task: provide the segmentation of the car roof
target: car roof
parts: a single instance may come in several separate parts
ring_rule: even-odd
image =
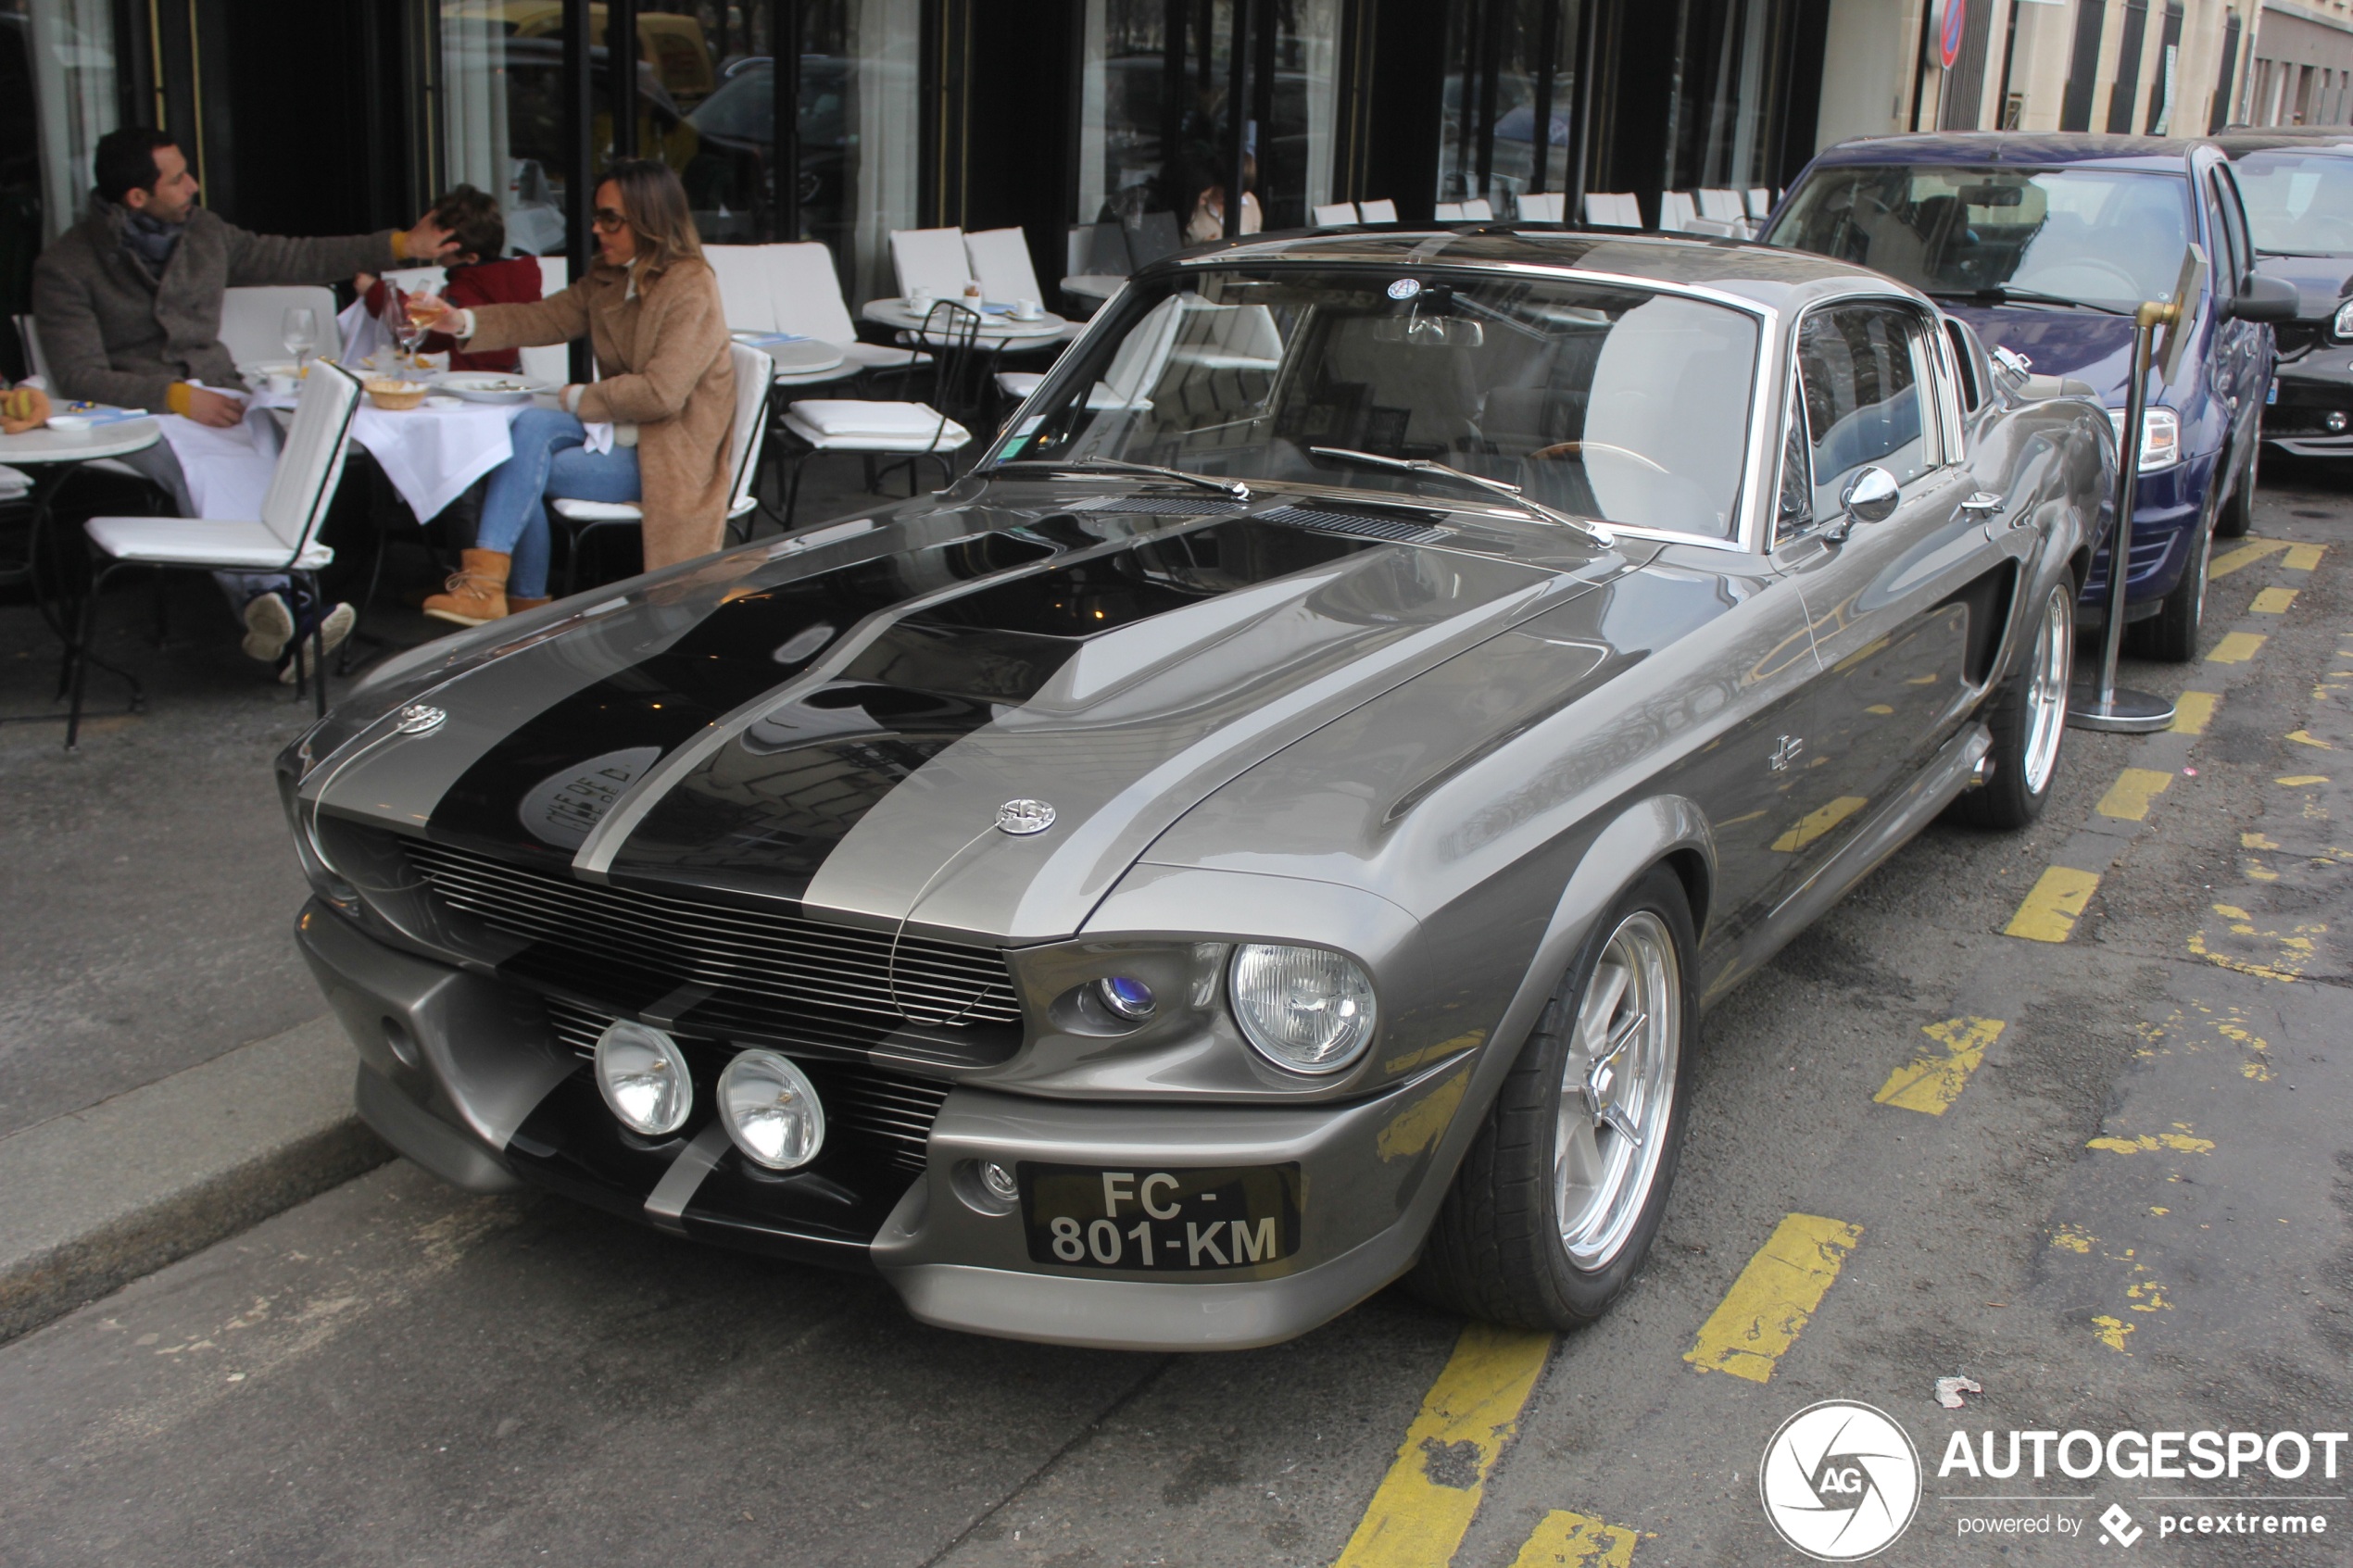
[[[2333,155],[2353,157],[2353,126],[2224,131],[2210,139],[2227,156],[2235,160],[2254,153],[2281,150],[2326,156]]]
[[[1970,163],[2045,166],[2085,164],[2170,172],[2183,172],[2196,147],[2211,144],[2204,138],[2166,138],[2084,132],[1926,132],[1851,139],[1823,150],[1815,160],[1816,166],[1931,163]]]
[[[1797,307],[1818,296],[1855,292],[1858,286],[1911,295],[1914,291],[1875,271],[1815,254],[1742,241],[1610,230],[1593,231],[1501,223],[1456,229],[1341,229],[1259,236],[1205,250],[1189,251],[1154,265],[1150,271],[1279,259],[1291,263],[1382,265],[1406,269],[1444,268],[1543,269],[1728,293],[1779,310]]]

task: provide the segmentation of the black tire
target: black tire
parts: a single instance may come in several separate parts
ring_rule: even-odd
[[[2039,819],[2052,793],[2063,752],[2069,688],[2073,668],[2076,587],[2071,575],[2064,575],[2045,593],[2043,608],[2032,623],[2015,669],[1989,698],[1982,711],[1993,739],[1984,783],[1957,797],[1952,811],[1958,820],[1990,829],[2018,830]]]
[[[2259,439],[2251,443],[2249,453],[2236,488],[2218,518],[2215,529],[2216,537],[2229,539],[2244,537],[2252,530],[2253,508],[2258,482],[2261,444]]]
[[[2163,662],[2186,663],[2196,659],[2215,527],[2210,518],[2198,529],[2191,557],[2174,591],[2166,596],[2157,616],[2130,624],[2126,629],[2127,649],[2137,657]]]
[[[1578,1328],[1597,1320],[1627,1287],[1653,1243],[1671,1185],[1684,1131],[1699,1019],[1692,925],[1684,888],[1672,871],[1659,865],[1636,883],[1596,925],[1544,1010],[1456,1174],[1408,1285],[1421,1298],[1440,1307],[1497,1323],[1540,1330]],[[1655,996],[1673,996],[1673,1067],[1651,1080],[1667,1085],[1667,1104],[1653,1110],[1657,1151],[1639,1191],[1628,1185],[1605,1237],[1606,1254],[1580,1266],[1563,1236],[1555,1167],[1562,1121],[1559,1113],[1582,1004],[1605,955],[1629,951],[1617,939],[1633,930],[1648,944],[1663,936],[1673,956],[1672,975],[1658,978]],[[1611,1147],[1647,1149],[1649,1138]]]

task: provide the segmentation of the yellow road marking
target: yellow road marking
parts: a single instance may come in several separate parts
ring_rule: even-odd
[[[2275,783],[2284,786],[2296,787],[2302,787],[2329,782],[2326,775],[2300,774],[2275,777]]]
[[[1941,1054],[1925,1055],[1892,1073],[1873,1099],[1878,1103],[1940,1116],[1957,1099],[1972,1072],[1982,1063],[1985,1050],[2006,1028],[2004,1021],[1964,1016],[1924,1026],[1922,1032],[1945,1048]]]
[[[2145,820],[2153,798],[2169,787],[2171,772],[2140,768],[2126,768],[2095,808],[2099,813],[2113,819],[2140,821]]]
[[[1721,1371],[1759,1384],[1768,1381],[1777,1361],[1799,1336],[1862,1234],[1862,1226],[1818,1216],[1789,1214],[1743,1269],[1726,1296],[1702,1327],[1684,1359],[1701,1371]]]
[[[2052,1238],[2052,1246],[2087,1255],[2097,1238],[2081,1226],[2064,1223],[2057,1227]]]
[[[2267,639],[2264,635],[2241,632],[2233,632],[2225,634],[2207,657],[2208,661],[2221,663],[2237,663],[2248,661],[2258,653]]]
[[[2262,589],[2253,599],[2250,608],[2254,613],[2283,614],[2288,611],[2296,597],[2297,590],[2274,586]]]
[[[2026,939],[2055,943],[2066,942],[2100,881],[2099,874],[2062,866],[2047,867],[2005,929],[2005,934]]]
[[[2316,570],[2320,564],[2325,550],[2324,545],[2300,544],[2290,546],[2282,562],[2286,569],[2306,571]]]
[[[2168,1150],[2185,1153],[2210,1154],[2216,1147],[2213,1141],[2179,1133],[2168,1133],[2159,1135],[2141,1135],[2133,1138],[2104,1137],[2088,1140],[2087,1148],[2123,1154]]]
[[[1596,1518],[1565,1511],[1554,1511],[1540,1523],[1516,1558],[1512,1568],[1629,1568],[1638,1536],[1631,1528],[1608,1524]]]
[[[1785,853],[1794,852],[1822,836],[1869,803],[1865,797],[1845,797],[1837,798],[1804,817],[1796,825],[1775,840],[1771,847],[1774,851]]]
[[[2208,568],[2209,580],[2227,576],[2276,552],[2288,548],[2287,542],[2259,539],[2250,539],[2245,543],[2211,559]]]
[[[2199,735],[2204,734],[2221,700],[2219,694],[2189,691],[2181,694],[2176,702],[2176,717],[2170,727],[2173,732]]]
[[[2321,749],[2336,749],[2332,744],[2314,737],[2306,729],[2298,729],[2288,733],[2285,738],[2292,742]]]
[[[1484,1486],[1543,1368],[1554,1339],[1547,1334],[1504,1329],[1476,1322],[1466,1324],[1447,1364],[1428,1393],[1392,1463],[1335,1568],[1436,1568],[1450,1562],[1477,1512]]]
[[[2100,1314],[2092,1319],[2097,1339],[2114,1350],[2129,1355],[2124,1347],[2126,1336],[2135,1332],[2135,1327],[2111,1315]]]

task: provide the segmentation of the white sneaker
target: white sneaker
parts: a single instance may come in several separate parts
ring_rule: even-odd
[[[274,591],[258,596],[246,603],[243,617],[246,631],[241,648],[248,658],[266,662],[276,662],[296,633],[296,621],[283,594]]]
[[[326,614],[321,627],[326,653],[332,655],[346,639],[356,625],[356,610],[347,603],[338,602]],[[293,654],[286,659],[278,674],[281,684],[294,685],[307,670],[312,646],[311,640],[306,636],[296,643]]]

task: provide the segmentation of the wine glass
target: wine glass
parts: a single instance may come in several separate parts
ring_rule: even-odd
[[[415,370],[417,350],[427,333],[427,329],[418,320],[409,307],[409,295],[396,288],[395,293],[397,303],[392,325],[393,333],[407,361],[407,369]],[[421,293],[417,297],[421,299],[429,296]]]
[[[318,323],[315,310],[309,307],[295,307],[285,310],[282,319],[282,341],[287,352],[294,356],[298,370],[316,348],[318,341]]]

